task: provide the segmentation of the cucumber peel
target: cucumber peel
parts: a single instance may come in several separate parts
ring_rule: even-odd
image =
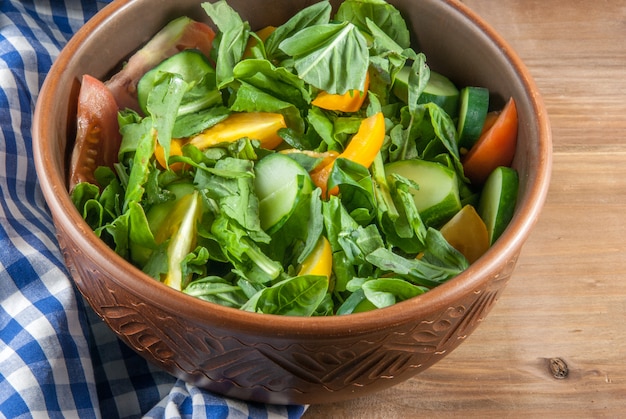
[[[427,226],[438,228],[451,218],[462,208],[458,185],[458,178],[455,172],[447,167],[436,162],[414,159],[393,162],[385,165],[385,172],[389,175],[397,174],[412,181],[418,185],[419,189],[413,189],[412,192],[415,204],[422,220]]]
[[[519,181],[519,177],[517,171],[508,167],[500,166],[491,173],[484,184],[479,203],[478,212],[485,223],[489,234],[490,246],[499,238],[506,228],[513,217],[517,200]]]
[[[488,111],[489,105],[489,92],[487,88],[469,86],[461,89],[460,96],[459,115],[457,127],[458,143],[459,147],[469,150],[479,138],[483,128]]]
[[[137,91],[138,101],[142,111],[146,114],[148,114],[147,104],[149,93],[165,72],[177,74],[188,83],[194,85],[202,80],[208,74],[216,72],[204,54],[197,50],[193,49],[186,49],[166,59],[157,66],[146,73],[139,81],[137,87]]]
[[[261,159],[255,166],[255,180],[254,185],[256,194],[259,200],[259,213],[261,228],[271,234],[280,228],[290,217],[303,199],[312,193],[313,183],[308,172],[297,162],[285,154],[273,153]]]
[[[424,104],[432,102],[440,106],[453,119],[457,117],[459,104],[459,90],[448,78],[436,72],[431,70],[429,80],[424,90],[418,100],[418,104]],[[405,65],[396,75],[392,88],[392,92],[404,103],[408,103],[408,94],[409,78],[411,67]]]

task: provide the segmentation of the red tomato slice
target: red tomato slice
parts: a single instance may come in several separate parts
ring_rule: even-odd
[[[86,182],[97,184],[94,177],[94,170],[100,166],[107,166],[113,169],[113,165],[118,161],[118,155],[121,139],[117,117],[118,109],[115,99],[107,87],[99,80],[86,74],[82,79],[78,100],[77,119],[77,131],[76,140],[71,159],[69,184],[70,192],[77,183]]]
[[[476,143],[462,159],[465,174],[470,181],[474,184],[479,185],[483,183],[494,169],[499,166],[510,166],[513,160],[517,142],[518,118],[515,100],[511,98],[499,114],[491,127],[482,133],[480,138]]]

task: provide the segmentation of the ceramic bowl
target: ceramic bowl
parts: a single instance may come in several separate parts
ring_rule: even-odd
[[[215,305],[183,294],[155,281],[121,258],[96,237],[73,206],[67,191],[68,156],[73,145],[77,93],[81,76],[86,73],[103,78],[171,19],[183,15],[206,21],[199,0],[122,0],[111,3],[79,30],[54,63],[39,96],[33,126],[35,160],[41,187],[56,226],[59,244],[75,284],[99,316],[135,351],[171,374],[214,392],[242,399],[274,403],[324,403],[359,397],[397,384],[436,364],[466,339],[494,306],[513,272],[518,255],[540,213],[548,188],[551,165],[551,134],[544,104],[527,68],[501,36],[463,4],[453,0],[392,0],[411,24],[415,49],[425,52],[431,68],[448,76],[459,85],[487,86],[500,102],[513,95],[519,112],[519,139],[514,165],[520,175],[519,197],[515,216],[497,243],[465,272],[428,293],[384,309],[366,313],[320,318],[304,318],[255,314]],[[272,24],[276,26],[312,1],[280,0],[230,0],[230,4],[256,29]]]

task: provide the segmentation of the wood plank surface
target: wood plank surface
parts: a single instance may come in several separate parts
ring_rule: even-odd
[[[478,329],[453,353],[425,372],[388,390],[348,402],[310,406],[304,417],[313,418],[488,417],[624,417],[626,411],[626,149],[626,1],[598,0],[465,0],[467,4],[502,34],[528,66],[541,91],[551,119],[554,144],[554,161],[552,181],[544,211],[523,250],[512,278],[499,301]]]

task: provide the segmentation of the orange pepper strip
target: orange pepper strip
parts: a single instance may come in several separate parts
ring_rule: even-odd
[[[157,161],[162,168],[168,167],[167,163],[165,159],[165,155],[163,147],[157,143],[154,154]],[[170,148],[170,156],[178,155],[177,156],[182,155],[182,143],[180,139],[171,139]],[[170,165],[169,164],[169,168],[174,171],[180,171],[183,167],[183,163],[178,162]]]
[[[194,145],[201,150],[213,146],[223,143],[233,142],[246,137],[260,141],[262,147],[268,149],[273,149],[281,143],[282,139],[277,133],[279,129],[286,128],[285,120],[283,115],[278,113],[252,112],[244,112],[240,113],[234,113],[224,120],[190,139],[189,143]]]
[[[349,112],[357,112],[361,107],[365,100],[369,86],[369,73],[366,74],[365,82],[362,91],[356,90],[351,90],[343,94],[331,94],[324,91],[320,92],[312,102],[312,104],[323,109],[336,111]]]
[[[192,144],[201,150],[223,143],[233,142],[245,137],[260,141],[262,147],[268,149],[275,149],[283,140],[277,133],[279,129],[286,128],[286,123],[283,115],[278,113],[250,112],[243,112],[230,114],[225,120],[188,139],[171,139],[170,155],[182,155],[182,147],[186,144]],[[155,150],[155,156],[159,164],[163,167],[167,167],[162,147],[158,143]],[[172,170],[179,170],[182,166],[172,165]]]
[[[385,133],[385,123],[383,114],[379,112],[362,121],[357,132],[352,138],[343,152],[338,155],[337,158],[345,158],[369,168],[383,144]],[[336,159],[334,159],[324,166],[315,168],[310,174],[314,184],[322,189],[322,196],[326,198],[328,194],[333,195],[339,194],[336,186],[328,192],[327,187],[328,180]]]

